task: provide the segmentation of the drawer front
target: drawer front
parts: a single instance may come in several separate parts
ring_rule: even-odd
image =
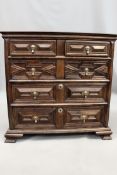
[[[102,103],[107,101],[107,84],[105,83],[66,83],[65,86],[65,102],[71,102],[75,103],[73,102],[80,103]]]
[[[56,40],[35,40],[31,39],[33,40],[10,40],[10,48],[9,55],[12,56],[37,56],[35,55],[40,56],[56,56]]]
[[[108,60],[97,60],[93,61],[93,60],[88,61],[82,60],[84,61],[75,60],[71,60],[69,61],[65,61],[65,79],[85,79],[100,80],[104,80],[109,79],[109,73],[110,61]]]
[[[14,126],[14,128],[19,129],[59,129],[78,128],[82,128],[103,127],[104,125],[105,120],[106,110],[104,106],[95,106],[91,107],[85,106],[80,107],[76,106],[78,107],[65,107],[61,108],[49,107],[26,107],[20,108],[22,107],[13,108],[13,113],[12,118]]]
[[[110,44],[109,42],[97,41],[81,41],[75,40],[77,41],[73,40],[67,40],[65,46],[65,52],[66,56],[104,56],[108,57],[109,56],[110,48]]]
[[[100,127],[104,125],[105,107],[101,106],[95,106],[91,107],[74,107],[64,108],[64,128],[77,128],[90,127],[88,128],[93,127]]]
[[[55,116],[56,110],[57,109],[49,107],[45,108],[40,107],[36,108],[38,107],[32,108],[33,107],[27,108],[29,107],[22,108],[18,107],[13,109],[13,115],[14,127],[19,129],[21,128],[26,129],[31,128],[31,129],[35,128],[40,129],[48,129],[55,128],[56,126],[56,120]]]
[[[19,84],[13,84],[12,87],[12,92],[13,103],[37,103],[35,104],[42,103],[64,103],[62,102],[69,103],[102,103],[107,102],[107,95],[108,85],[105,83],[33,83],[29,84],[25,83],[21,84],[17,83]]]
[[[56,92],[55,94],[56,88],[56,84],[52,83],[54,84],[47,83],[43,84],[45,83],[39,83],[41,84],[37,83],[29,84],[24,83],[22,84],[13,84],[12,87],[12,93],[13,103],[51,103],[56,102]]]
[[[10,62],[10,69],[11,79],[16,80],[41,80],[56,79],[56,61],[54,60],[46,60],[48,59],[41,60],[43,59],[39,60],[25,60],[21,59],[23,60],[18,61],[20,60],[14,60]]]

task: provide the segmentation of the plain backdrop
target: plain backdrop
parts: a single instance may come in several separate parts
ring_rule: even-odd
[[[4,134],[8,127],[8,121],[6,100],[5,85],[4,60],[4,43],[2,38],[0,36],[0,175],[33,175],[31,174],[40,175],[79,175],[96,175],[100,174],[113,175],[117,175],[117,106],[116,108],[117,100],[117,42],[115,46],[115,52],[113,76],[113,81],[110,114],[110,120],[109,124],[113,131],[113,141],[103,141],[99,138],[95,136],[84,135],[68,136],[52,136],[54,137],[40,136],[26,137],[15,144],[4,144]],[[117,34],[117,0],[18,0],[0,0],[0,31],[50,31],[79,32],[110,33]]]

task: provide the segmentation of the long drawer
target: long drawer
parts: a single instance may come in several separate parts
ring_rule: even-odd
[[[108,84],[106,83],[67,83],[63,82],[65,83],[13,83],[11,87],[12,91],[12,102],[15,103],[59,103],[102,103],[107,102],[107,96]]]
[[[111,66],[111,61],[109,60],[78,60],[74,59],[68,60],[67,59],[63,60],[47,59],[32,59],[28,60],[24,59],[23,60],[19,60],[13,59],[15,60],[11,60],[9,66],[10,79],[15,80],[54,80],[59,78],[57,77],[61,77],[61,79],[82,80],[106,80],[110,79],[109,70],[110,64]]]
[[[79,107],[80,106],[72,107],[65,107],[60,106],[62,107],[22,107],[13,108],[13,114],[12,119],[13,117],[13,122],[14,128],[32,129],[36,129],[34,128],[41,129],[58,129],[77,128],[87,128],[103,126],[104,124],[104,115],[106,114],[105,107],[103,106],[92,106],[94,107],[87,106],[89,107],[85,106]]]

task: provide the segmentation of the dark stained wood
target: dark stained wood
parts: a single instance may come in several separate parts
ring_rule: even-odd
[[[67,108],[67,107],[64,108],[66,112],[65,119],[65,123],[64,127],[67,128],[89,128],[102,127],[104,122],[104,118],[102,117],[104,114],[104,106],[99,106],[95,105],[97,106],[90,106],[92,107],[87,106],[86,108],[86,106],[82,106],[78,108],[76,107],[71,107]]]
[[[91,80],[109,80],[109,72],[111,61],[109,60],[95,60],[97,61],[91,60],[76,60],[70,59],[72,60],[66,60],[65,63],[65,79],[68,79],[71,80],[69,79],[88,80],[86,79]]]
[[[13,100],[11,101],[14,103],[52,103],[56,102],[57,98],[56,95],[57,97],[56,90],[56,84],[54,83],[35,83],[37,84],[29,83],[30,84],[25,83],[21,84],[23,83],[16,83],[18,84],[13,84],[12,87],[11,94],[13,94],[12,97]]]
[[[78,80],[74,79],[75,80],[71,79],[67,80],[68,79],[55,79],[54,82],[91,82],[89,83],[94,82],[110,82],[110,80],[106,80],[100,79],[102,80],[97,80],[95,79],[96,80],[91,79],[87,79],[83,80],[82,78],[82,80]],[[28,82],[32,83],[30,82],[35,83],[39,82],[37,83],[43,82],[50,83],[48,82],[53,82],[53,80],[10,80],[8,81],[14,83],[12,82],[16,83],[20,82],[24,83],[22,82],[27,82],[30,83]]]
[[[43,56],[47,56],[47,55],[51,56],[55,56],[56,54],[56,40],[33,40],[35,39],[31,40],[23,40],[19,39],[21,40],[15,39],[17,40],[12,39],[11,41],[10,39],[9,48],[9,55],[11,56],[15,56],[15,57],[19,56],[23,56],[27,55],[34,56],[36,55],[41,56],[39,55]]]
[[[5,58],[6,80],[7,98],[8,104],[9,130],[5,133],[6,142],[14,143],[17,138],[21,138],[25,134],[42,134],[77,133],[94,133],[102,137],[102,139],[111,139],[110,135],[113,133],[108,126],[111,91],[112,77],[113,67],[114,45],[117,36],[109,34],[99,34],[77,33],[44,32],[1,32],[5,42]]]
[[[14,125],[15,129],[55,129],[57,124],[56,125],[56,121],[55,117],[56,118],[55,114],[56,112],[56,108],[54,107],[34,107],[36,108],[30,107],[31,108],[27,107],[23,108],[17,107],[19,108],[13,108],[13,112],[14,116],[12,116],[14,119]]]
[[[59,59],[57,60],[57,64],[56,75],[57,79],[64,79],[64,60],[62,58],[61,60]]]
[[[63,129],[64,125],[64,109],[65,108],[60,107],[56,108],[56,128],[59,129]]]
[[[65,46],[65,40],[59,40],[58,38],[57,43],[57,55],[61,55],[59,56],[64,55],[65,51],[64,44]]]
[[[86,106],[90,106],[94,105],[93,106],[98,105],[102,106],[100,105],[106,105],[109,103],[105,102],[100,102],[92,103],[90,102],[86,103],[88,102],[82,103],[83,102],[79,103],[74,102],[76,103],[71,102],[73,103],[49,103],[51,104],[47,103],[17,103],[19,104],[15,103],[11,103],[10,106],[15,107],[21,106],[20,107],[30,106],[28,107],[33,106],[33,107],[40,106],[45,106],[43,107],[52,106],[56,106],[57,107],[62,105],[63,106],[77,106],[77,107],[85,105]]]
[[[70,103],[68,102],[75,103],[73,102],[80,103],[96,103],[107,102],[107,98],[106,93],[107,95],[107,90],[108,84],[104,83],[88,83],[84,82],[86,83],[65,83],[65,102]]]
[[[45,79],[51,80],[56,79],[57,62],[56,60],[38,59],[33,59],[29,60],[25,59],[24,61],[24,59],[20,60],[14,59],[15,60],[10,60],[10,79],[13,80],[20,80],[21,78],[21,82],[23,80],[47,80]]]
[[[96,41],[87,41],[67,40],[65,44],[65,54],[69,56],[88,56],[86,57],[91,56],[96,56],[101,57],[99,56],[104,56],[108,57],[110,52],[110,42]]]

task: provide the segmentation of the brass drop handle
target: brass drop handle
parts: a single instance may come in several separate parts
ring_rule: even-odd
[[[33,119],[35,123],[38,123],[39,117],[37,116],[33,116]]]
[[[62,108],[58,108],[58,113],[62,113],[63,111],[63,109]]]
[[[36,70],[35,68],[31,68],[31,75],[34,76],[35,76]]]
[[[84,70],[85,74],[85,76],[88,76],[89,74],[89,68],[86,67]]]
[[[85,98],[87,98],[89,94],[89,91],[86,90],[82,92],[82,96]]]
[[[85,49],[87,56],[90,52],[90,46],[86,46]]]
[[[64,85],[63,87],[63,84],[59,84],[58,87],[58,89],[61,89],[59,90],[63,89]]]
[[[33,55],[36,49],[36,45],[31,45],[30,48],[31,46],[31,51]]]
[[[81,115],[81,119],[83,122],[84,123],[85,123],[87,118],[88,118],[87,115]]]
[[[39,94],[37,91],[33,91],[35,92],[32,92],[33,98],[35,100],[36,100]]]

